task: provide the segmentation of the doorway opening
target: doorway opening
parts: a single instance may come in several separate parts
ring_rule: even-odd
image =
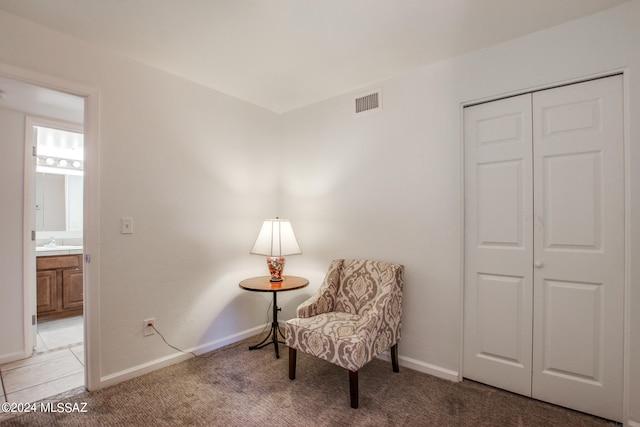
[[[36,337],[34,354],[48,353],[55,350],[82,347],[84,338],[83,329],[83,236],[83,226],[84,134],[83,125],[27,117],[27,131],[32,137],[31,145],[36,147],[35,199],[31,204],[35,210],[36,250]]]
[[[68,395],[85,390],[85,380],[84,259],[84,132],[85,98],[6,78],[0,76],[3,92],[7,93],[3,107],[14,111],[13,115],[22,117],[24,129],[24,142],[16,141],[24,144],[24,228],[23,255],[24,320],[14,326],[24,329],[24,356],[0,365],[1,390],[7,402],[32,402],[62,394]]]

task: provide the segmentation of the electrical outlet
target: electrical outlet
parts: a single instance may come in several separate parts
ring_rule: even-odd
[[[155,318],[151,318],[143,321],[143,336],[147,336],[154,335],[156,332],[154,328],[155,326]]]

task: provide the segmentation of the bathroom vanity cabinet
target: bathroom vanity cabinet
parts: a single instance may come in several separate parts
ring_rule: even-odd
[[[37,275],[37,314],[38,320],[48,320],[80,315],[83,313],[83,269],[82,254],[75,255],[41,256],[36,257]]]

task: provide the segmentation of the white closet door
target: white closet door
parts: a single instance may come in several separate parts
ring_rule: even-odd
[[[624,235],[624,185],[622,76],[616,76],[539,92],[533,94],[535,240],[534,245],[534,294],[533,397],[614,420],[622,420],[623,364]]]
[[[464,113],[465,145],[465,209],[464,370],[465,377],[528,396],[531,392],[532,292],[533,225],[532,220],[532,159],[531,96],[529,94],[466,108]]]
[[[618,421],[622,420],[623,364],[624,257],[624,176],[622,76],[616,76],[497,101],[466,108],[464,113],[465,163],[465,255],[463,375],[467,378],[564,406]]]

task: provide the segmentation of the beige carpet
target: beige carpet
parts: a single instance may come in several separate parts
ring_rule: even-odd
[[[65,403],[86,403],[87,413],[35,413],[0,419],[0,426],[350,426],[598,426],[615,424],[607,421],[516,395],[469,381],[454,383],[401,367],[400,373],[393,373],[389,362],[374,359],[360,371],[360,408],[350,409],[347,371],[299,352],[296,381],[288,380],[288,350],[281,345],[281,359],[275,359],[272,346],[249,352],[248,345],[258,342],[259,336],[207,354],[95,392],[85,392],[61,401]]]

